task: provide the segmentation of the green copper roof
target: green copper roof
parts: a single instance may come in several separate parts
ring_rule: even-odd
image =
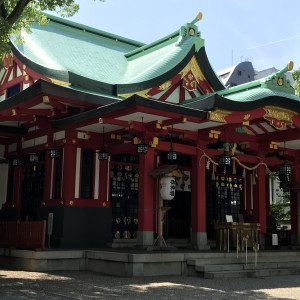
[[[158,41],[147,45],[68,21],[48,15],[50,22],[46,25],[41,27],[37,25],[32,27],[32,34],[23,33],[25,43],[21,45],[13,44],[15,54],[28,67],[47,77],[63,81],[69,82],[74,86],[93,90],[100,93],[109,93],[116,94],[115,85],[120,85],[120,91],[125,93],[126,89],[138,91],[131,86],[135,85],[141,88],[148,88],[146,82],[151,83],[156,78],[164,83],[163,75],[169,72],[176,71],[191,53],[202,47],[204,43],[195,25],[196,19],[190,23],[185,24],[180,30]]]
[[[264,98],[271,97],[282,97],[287,98],[300,102],[300,98],[295,95],[287,93],[286,92],[275,89],[271,89],[264,87],[257,87],[259,88],[255,88],[231,94],[223,95],[226,99],[229,99],[233,101],[243,102],[247,102],[254,101]]]
[[[278,106],[279,101],[284,101],[284,98],[295,101],[300,102],[300,98],[295,95],[295,91],[284,73],[292,68],[292,63],[290,62],[284,69],[262,79],[254,81],[230,88],[221,90],[215,93],[184,101],[182,105],[193,107],[200,107],[205,110],[206,109],[210,110],[214,108],[215,104],[211,102],[215,99],[224,103],[224,107],[228,105],[228,100],[240,103],[246,103],[253,102],[264,99],[273,99]],[[243,106],[235,106],[231,103],[232,110],[236,110]],[[281,104],[284,108],[284,103]],[[271,106],[271,103],[267,104]]]

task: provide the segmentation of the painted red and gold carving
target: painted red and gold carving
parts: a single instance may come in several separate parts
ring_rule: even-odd
[[[4,68],[7,69],[11,68],[13,65],[13,55],[11,54],[7,55],[6,54],[3,58],[3,60]]]
[[[189,71],[183,78],[183,86],[185,89],[189,91],[193,91],[197,89],[197,81],[195,77],[191,71]]]

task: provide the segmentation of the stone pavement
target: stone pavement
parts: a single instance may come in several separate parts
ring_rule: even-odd
[[[153,299],[157,300],[166,299],[254,299],[300,299],[300,276],[296,275],[260,278],[216,279],[211,280],[195,277],[166,276],[162,277],[125,278],[105,276],[89,272],[71,271],[61,271],[45,273],[3,270],[0,270],[0,299],[10,300],[17,299],[115,299]]]

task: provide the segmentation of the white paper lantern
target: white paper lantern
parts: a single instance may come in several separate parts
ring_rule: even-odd
[[[175,191],[176,185],[175,177],[164,177],[160,179],[160,194],[163,200],[171,200],[173,199],[175,195]]]

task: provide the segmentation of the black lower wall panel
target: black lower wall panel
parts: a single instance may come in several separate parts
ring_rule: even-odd
[[[0,210],[0,222],[17,221],[18,219],[18,210],[13,208],[9,209],[4,209]]]
[[[53,213],[53,232],[51,238],[51,248],[94,248],[105,247],[106,243],[111,242],[112,238],[111,227],[112,229],[111,223],[112,217],[110,208],[102,208],[72,207],[55,207],[51,208],[40,208],[38,214],[38,220],[47,220],[49,213]]]

